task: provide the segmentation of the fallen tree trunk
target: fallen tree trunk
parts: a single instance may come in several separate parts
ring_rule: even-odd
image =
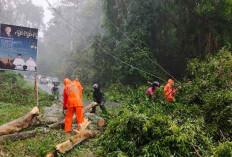
[[[91,124],[95,124],[100,127],[102,127],[106,125],[106,121],[102,119],[96,119],[92,121]]]
[[[83,109],[83,113],[87,112],[88,111],[94,107],[98,105],[97,104],[96,102],[91,102],[90,104]]]
[[[56,147],[56,151],[51,152],[45,157],[50,157],[54,156],[54,154],[58,152],[63,153],[65,153],[70,150],[75,146],[80,143],[89,138],[95,137],[95,136],[100,133],[99,132],[88,130],[86,130],[87,126],[91,123],[87,120],[89,119],[85,119],[83,123],[82,122],[80,131],[76,131],[78,134],[69,138],[70,139],[62,143],[57,145]]]
[[[41,128],[39,129],[30,131],[18,133],[12,134],[4,135],[0,137],[0,143],[2,142],[6,142],[10,140],[11,141],[23,140],[27,138],[33,137],[39,133],[43,133],[47,132],[46,128]]]
[[[70,150],[75,146],[80,143],[89,138],[92,138],[96,136],[97,134],[98,133],[90,130],[86,130],[82,132],[78,135],[76,135],[72,137],[68,140],[56,146],[56,150],[61,153],[64,153]]]
[[[62,120],[62,121],[49,125],[49,128],[56,129],[63,129],[64,128],[65,120]],[[88,111],[94,107],[95,106],[97,106],[97,103],[93,102],[91,103],[83,109],[83,113],[87,112]],[[76,122],[76,118],[74,116],[73,121],[74,124]]]
[[[39,109],[38,107],[34,107],[29,113],[22,117],[8,123],[4,124],[1,126],[0,127],[0,136],[10,134],[16,132],[17,132],[28,127],[31,123],[34,117],[39,114]]]

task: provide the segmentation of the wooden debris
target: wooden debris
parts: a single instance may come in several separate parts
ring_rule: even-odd
[[[69,138],[70,139],[62,143],[57,145],[56,147],[56,151],[61,152],[59,153],[64,153],[70,150],[75,146],[80,143],[89,138],[95,137],[98,133],[98,132],[93,131],[89,130],[86,130],[87,127],[90,123],[88,119],[85,119],[83,123],[81,125],[81,129],[78,131],[76,131],[78,134]]]
[[[106,125],[106,121],[104,120],[98,120],[97,125],[100,127],[102,127]]]
[[[199,153],[199,152],[196,148],[191,142],[190,144],[194,150],[195,151],[194,154],[198,157],[202,157]]]
[[[28,138],[33,137],[39,133],[43,133],[47,132],[46,128],[41,128],[39,129],[30,131],[18,133],[12,134],[4,135],[0,137],[0,142],[7,142],[8,140],[12,141],[23,140]]]
[[[50,152],[50,153],[45,156],[47,157],[54,157],[56,152],[57,151],[54,151]]]
[[[28,127],[31,123],[34,117],[39,114],[39,109],[38,107],[34,107],[29,113],[22,117],[8,123],[4,124],[1,126],[0,127],[0,136],[10,134],[16,132],[17,132]]]
[[[49,125],[49,128],[56,129],[63,129],[64,128],[65,120],[62,120],[62,121]],[[91,103],[83,109],[83,113],[87,112],[88,111],[94,107],[95,106],[97,106],[97,103],[95,102],[93,102]],[[73,121],[74,124],[76,122],[76,118],[74,116]]]
[[[96,102],[91,102],[90,104],[83,109],[83,113],[84,113],[90,110],[94,107],[98,105]]]
[[[219,130],[221,135],[221,139],[223,142],[227,141],[227,140],[222,131],[220,130]]]

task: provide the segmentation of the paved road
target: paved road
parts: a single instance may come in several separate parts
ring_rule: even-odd
[[[38,87],[49,94],[52,94],[52,91],[51,91],[53,87],[53,84],[52,83],[44,84],[40,84],[39,82]],[[58,86],[60,95],[59,98],[60,101],[63,102],[63,93],[64,85],[62,84]]]

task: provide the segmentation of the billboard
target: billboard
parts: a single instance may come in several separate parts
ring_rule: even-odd
[[[37,65],[36,67],[37,55],[37,49],[38,33],[38,29],[25,27],[16,26],[12,25],[2,24],[0,26],[1,31],[0,34],[0,69],[10,69],[15,70],[32,71],[36,71]]]

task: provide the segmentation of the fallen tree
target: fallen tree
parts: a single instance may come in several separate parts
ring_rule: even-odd
[[[0,125],[0,136],[9,134],[20,131],[23,129],[24,129],[31,125],[34,118],[36,116],[39,114],[39,109],[38,107],[34,107],[29,113],[22,117],[5,124],[4,123],[1,127]],[[35,123],[34,121],[33,123]]]
[[[66,141],[62,143],[57,145],[56,147],[56,151],[51,152],[45,157],[53,157],[57,152],[61,153],[65,153],[70,150],[74,147],[79,144],[85,140],[89,138],[93,138],[94,137],[98,134],[100,133],[97,131],[86,130],[87,127],[90,123],[91,122],[87,119],[86,118],[82,124],[81,123],[81,127],[80,131],[76,131],[77,133],[77,135],[71,137]]]
[[[63,129],[64,128],[65,120],[62,120],[62,121],[49,125],[49,128],[56,129]],[[95,106],[97,106],[97,103],[95,102],[91,102],[90,104],[83,109],[83,113],[87,112],[88,111],[94,107]],[[74,124],[76,122],[76,118],[74,116],[73,120]]]
[[[38,128],[40,129],[29,131],[19,133],[4,135],[0,137],[0,143],[2,142],[6,142],[10,140],[11,141],[23,140],[27,138],[33,137],[39,133],[44,133],[50,131],[45,128]]]

